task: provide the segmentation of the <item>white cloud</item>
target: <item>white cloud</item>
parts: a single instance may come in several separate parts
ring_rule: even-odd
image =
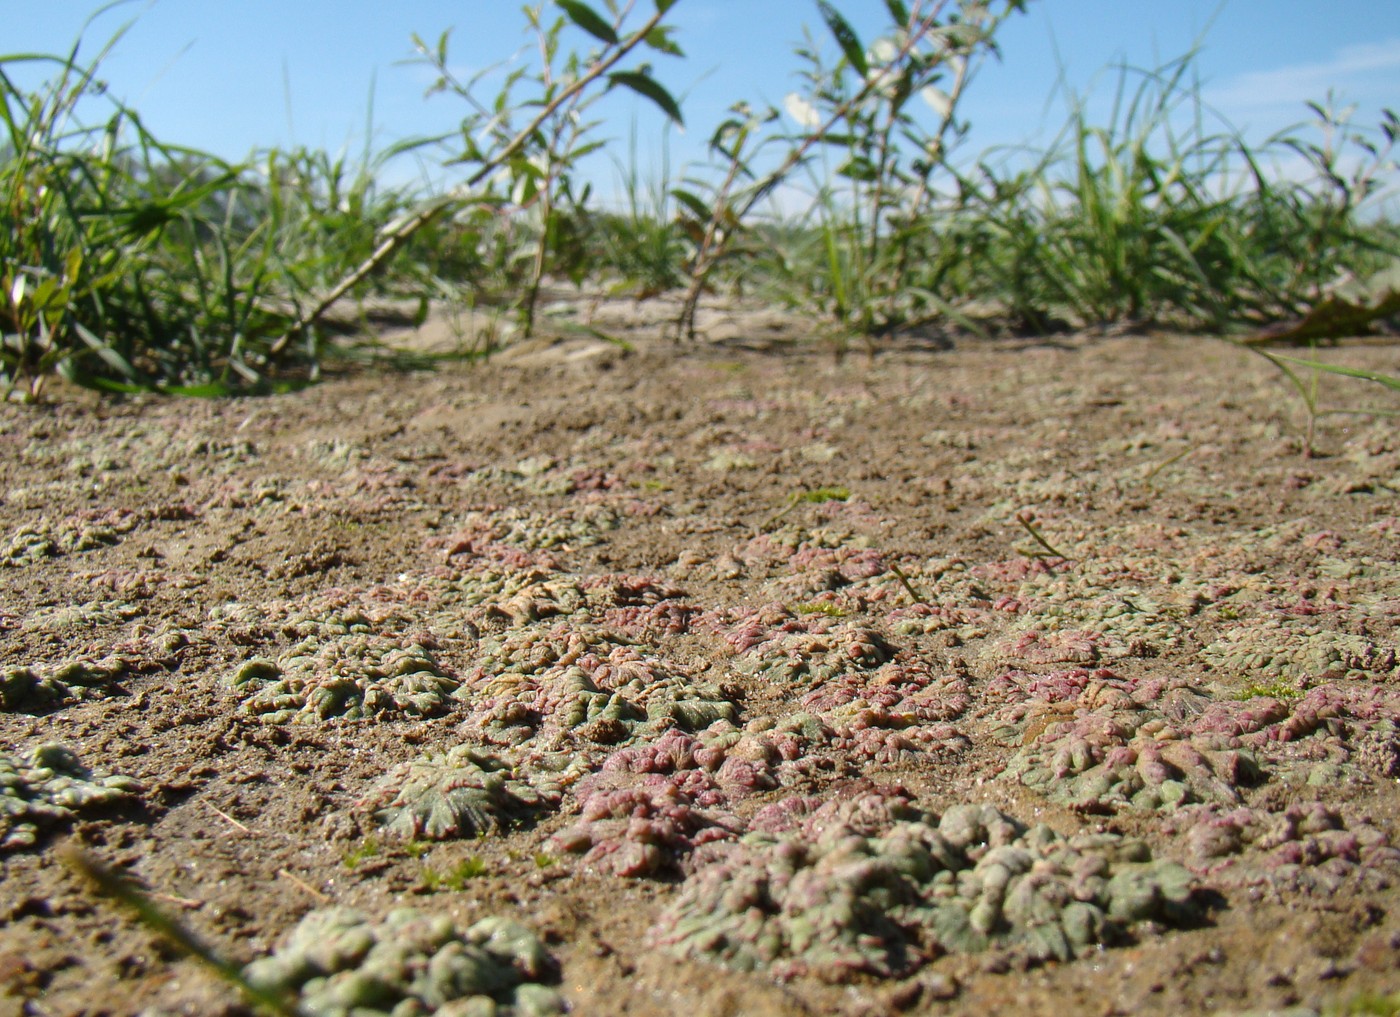
[[[1286,107],[1292,115],[1301,115],[1303,102],[1323,100],[1331,89],[1347,100],[1383,100],[1400,93],[1396,83],[1400,78],[1400,37],[1383,41],[1349,46],[1340,49],[1330,60],[1292,65],[1265,71],[1244,73],[1205,90],[1205,100],[1232,120],[1272,113]]]

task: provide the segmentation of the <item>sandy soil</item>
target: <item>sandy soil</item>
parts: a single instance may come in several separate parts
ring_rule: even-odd
[[[530,926],[552,958],[540,975],[579,1014],[1162,1014],[1327,1009],[1400,989],[1400,672],[1397,667],[1400,441],[1393,421],[1329,416],[1306,457],[1302,407],[1269,366],[1220,342],[1179,336],[907,343],[839,361],[821,344],[791,343],[793,321],[735,314],[710,321],[711,339],[683,350],[634,332],[632,349],[585,339],[518,346],[482,365],[340,377],[298,395],[231,401],[105,400],[62,390],[45,407],[0,407],[0,782],[0,1015],[249,1013],[233,991],[92,890],[64,859],[74,848],[122,873],[224,958],[241,965],[272,952],[308,912],[347,905],[375,921],[403,904],[469,924],[504,915]],[[950,808],[990,805],[1026,830],[1044,823],[1090,868],[1116,873],[1125,840],[1190,873],[1189,897],[1110,921],[1069,960],[1047,955],[1009,909],[975,952],[938,930],[927,886],[886,915],[869,879],[834,865],[833,828],[861,858],[894,852],[889,831],[931,831]],[[795,843],[824,866],[820,893],[735,904],[714,887],[761,876]],[[89,784],[59,781],[32,752],[55,742],[71,749]],[[1347,346],[1326,356],[1400,372],[1394,346]],[[429,765],[459,745],[479,750],[454,776]],[[736,970],[761,935],[734,929],[771,932],[757,971]],[[472,790],[469,808],[441,811],[451,787]],[[1334,404],[1371,395],[1328,379]]]

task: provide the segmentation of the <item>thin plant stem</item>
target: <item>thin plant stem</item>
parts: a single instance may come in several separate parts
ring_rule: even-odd
[[[770,194],[804,161],[809,153],[874,92],[887,84],[888,68],[883,73],[870,75],[853,95],[838,105],[821,124],[804,135],[777,167],[744,193],[733,208],[723,207],[723,218],[726,223],[742,223],[756,205]],[[694,339],[694,323],[698,302],[712,272],[723,253],[721,241],[721,206],[718,202],[692,263],[692,279],[678,319],[678,334]],[[932,30],[946,0],[940,0],[928,14],[917,20],[917,26],[900,45],[889,67],[895,67],[915,49]],[[731,166],[725,183],[730,186],[743,167],[737,164]],[[733,229],[724,229],[727,236]]]
[[[149,896],[138,889],[132,882],[80,849],[69,847],[59,853],[66,865],[91,883],[98,892],[132,911],[138,921],[159,936],[194,958],[223,980],[237,988],[251,1004],[277,1017],[306,1017],[297,1006],[281,994],[259,987],[248,980],[238,966],[222,957],[183,924],[156,906]]]
[[[916,604],[922,604],[926,606],[931,606],[930,600],[920,594],[902,570],[897,564],[891,563],[890,569],[898,581]]]
[[[1056,557],[1069,561],[1074,560],[1050,544],[1035,525],[1033,519],[1025,513],[1018,513],[1015,518],[1017,522],[1029,535],[1049,556]]]

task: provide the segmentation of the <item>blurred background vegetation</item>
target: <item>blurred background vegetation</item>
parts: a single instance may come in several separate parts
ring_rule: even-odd
[[[102,95],[100,67],[120,33],[90,60],[68,54],[0,56],[0,392],[37,399],[52,374],[105,390],[211,395],[292,387],[315,381],[330,358],[366,355],[363,337],[387,314],[419,321],[437,304],[484,309],[495,324],[462,348],[472,357],[552,324],[538,313],[547,285],[641,298],[674,292],[682,309],[668,327],[679,341],[691,337],[698,303],[735,294],[822,315],[833,335],[870,342],[913,328],[1040,334],[1061,329],[1166,327],[1246,340],[1314,340],[1384,325],[1400,311],[1400,225],[1384,214],[1400,123],[1391,110],[1369,125],[1325,95],[1301,110],[1298,125],[1252,145],[1206,106],[1190,53],[1156,67],[1114,69],[1109,115],[1095,120],[1087,96],[1076,97],[1058,135],[1040,151],[967,153],[961,104],[1004,23],[1020,14],[1025,2],[885,2],[888,30],[862,40],[836,5],[817,0],[818,33],[795,51],[801,84],[777,110],[741,96],[719,125],[693,125],[709,138],[707,162],[643,172],[635,123],[622,152],[606,147],[595,102],[608,91],[629,90],[675,124],[686,114],[647,60],[683,57],[683,43],[666,21],[677,0],[654,0],[647,9],[559,0],[523,12],[538,55],[500,79],[456,77],[448,37],[416,41],[420,63],[466,113],[450,131],[348,156],[305,149],[261,150],[236,163],[152,135],[136,110]],[[451,189],[386,183],[385,165],[408,151],[445,162],[464,174]],[[602,150],[615,162],[623,200],[602,203],[579,171],[580,161]],[[1302,172],[1274,171],[1283,156]]]

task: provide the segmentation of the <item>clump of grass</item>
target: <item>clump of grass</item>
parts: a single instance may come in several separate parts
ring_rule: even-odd
[[[848,501],[852,494],[847,487],[822,487],[819,488],[794,492],[789,496],[784,506],[766,520],[764,526],[770,525],[783,518],[796,507],[803,504],[821,504],[833,501]]]
[[[280,341],[302,305],[373,247],[377,228],[402,212],[409,198],[376,183],[383,162],[393,151],[355,163],[318,152],[273,150],[241,164],[155,138],[132,109],[106,95],[98,75],[101,62],[121,37],[120,31],[90,60],[80,60],[81,40],[64,56],[0,55],[0,206],[6,227],[0,231],[0,386],[36,399],[51,373],[109,391],[154,390],[204,396],[315,379],[322,355],[322,331],[305,329],[296,345]],[[16,84],[17,72],[35,65],[50,72],[47,82],[31,90]],[[355,293],[393,292],[409,273],[366,282]]]
[[[1295,703],[1303,697],[1304,691],[1294,682],[1288,680],[1281,676],[1268,680],[1249,683],[1235,693],[1233,698],[1242,701],[1258,698],[1272,698],[1286,704]]]
[[[819,306],[842,328],[867,336],[918,323],[950,309],[920,283],[937,195],[933,180],[968,127],[955,112],[981,56],[993,50],[998,25],[1025,6],[1023,0],[950,4],[885,0],[891,25],[868,49],[842,12],[829,2],[818,0],[817,9],[840,54],[833,63],[811,39],[796,51],[804,66],[802,89],[788,96],[784,106],[798,129],[789,135],[776,131],[777,111],[737,104],[712,138],[711,149],[723,168],[722,178],[705,198],[694,190],[677,193],[690,215],[697,248],[691,262],[691,285],[678,323],[681,336],[693,334],[695,306],[715,267],[728,256],[750,213],[798,170],[806,169],[816,196],[810,212],[786,236],[817,241],[806,257],[791,250],[776,250],[765,265],[780,295],[803,307]],[[761,175],[754,167],[774,147],[782,153],[775,168]],[[841,153],[834,168],[825,157],[828,150]],[[916,112],[925,103],[932,117]]]
[[[609,291],[643,299],[677,289],[685,282],[684,265],[686,254],[685,235],[676,220],[677,204],[671,192],[670,129],[662,135],[659,166],[645,176],[639,157],[638,123],[634,117],[628,137],[627,160],[615,165],[624,200],[620,211],[597,211],[590,216],[592,273]]]
[[[372,837],[366,837],[356,846],[346,851],[342,856],[341,862],[343,867],[349,871],[353,871],[366,862],[382,856],[383,848],[379,841]]]
[[[237,170],[210,157],[161,145],[130,110],[114,102],[107,121],[85,127],[77,118],[79,109],[103,98],[96,68],[119,34],[91,62],[79,63],[77,43],[66,56],[0,56],[0,116],[5,134],[0,164],[0,201],[6,224],[0,231],[0,312],[0,377],[6,397],[21,389],[27,398],[38,398],[48,375],[57,371],[76,379],[139,382],[165,347],[177,349],[176,360],[192,368],[199,359],[207,361],[217,340],[196,329],[199,306],[169,299],[171,287],[194,275],[206,306],[224,296],[223,309],[246,318],[251,309],[234,298],[227,279],[234,266],[223,258],[224,279],[207,270],[217,258],[194,262],[191,242],[208,240],[196,227],[207,220],[218,196],[236,185]],[[47,82],[31,92],[16,85],[13,73],[35,63],[52,72]]]
[[[366,315],[329,315],[343,299],[413,298],[420,322],[433,298],[491,311],[486,331],[463,344],[462,356],[487,354],[512,334],[536,329],[546,283],[562,279],[646,296],[685,285],[677,332],[692,335],[698,301],[720,284],[756,286],[797,306],[821,309],[842,333],[876,337],[941,319],[969,326],[977,304],[1019,328],[1166,323],[1227,333],[1303,316],[1302,322],[1245,343],[1276,366],[1305,402],[1309,427],[1332,409],[1320,404],[1318,374],[1352,376],[1400,390],[1400,379],[1263,350],[1269,337],[1316,339],[1385,319],[1399,305],[1400,230],[1377,212],[1392,180],[1400,120],[1391,110],[1371,129],[1331,98],[1308,106],[1312,119],[1252,146],[1204,104],[1191,53],[1154,69],[1119,67],[1107,120],[1091,120],[1087,98],[1072,95],[1066,125],[1052,146],[1011,168],[987,152],[972,170],[954,171],[949,158],[969,128],[956,111],[1001,24],[1025,4],[884,0],[889,27],[867,46],[833,2],[815,5],[835,55],[810,40],[797,51],[802,85],[779,110],[736,102],[710,137],[710,165],[688,167],[673,181],[665,147],[659,180],[642,183],[634,122],[621,212],[597,209],[580,162],[604,147],[593,105],[608,89],[631,89],[678,124],[682,109],[646,63],[622,64],[636,52],[682,57],[666,17],[676,0],[656,0],[644,19],[628,3],[555,0],[524,9],[536,53],[493,79],[494,69],[464,82],[453,73],[445,34],[419,56],[468,108],[459,129],[350,158],[304,149],[262,151],[236,163],[153,137],[134,110],[104,94],[97,70],[121,31],[93,56],[0,54],[0,393],[36,400],[53,374],[116,393],[143,389],[200,396],[295,387],[316,380],[327,355],[361,354],[337,339]],[[467,177],[454,191],[428,193],[382,186],[389,159],[437,142]],[[813,200],[806,212],[758,221],[776,189],[798,181]],[[16,83],[37,64],[50,73],[37,89]],[[1357,297],[1336,281],[1343,277],[1380,284]],[[1276,170],[1284,156],[1308,168],[1303,178]]]
[[[421,875],[421,885],[429,892],[459,892],[465,889],[469,882],[489,873],[489,865],[478,856],[472,855],[445,869],[425,868]]]
[[[960,198],[949,219],[962,231],[970,276],[1019,323],[1032,329],[1066,319],[1086,325],[1167,323],[1222,332],[1299,314],[1322,298],[1328,286],[1347,273],[1366,275],[1384,265],[1397,251],[1395,232],[1367,214],[1382,190],[1398,126],[1390,110],[1376,131],[1363,130],[1331,104],[1308,104],[1315,118],[1253,146],[1203,101],[1193,50],[1156,68],[1118,67],[1109,116],[1101,123],[1090,119],[1088,97],[1070,96],[1070,115],[1057,140],[1026,167],[998,169],[990,152],[960,182]],[[1276,157],[1299,156],[1312,175],[1290,180],[1268,170]]]
[[[1233,146],[1228,138],[1205,133],[1197,92],[1183,85],[1194,63],[1190,55],[1149,73],[1121,67],[1107,124],[1091,122],[1084,97],[1072,97],[1070,118],[1057,144],[1030,173],[994,182],[987,218],[995,239],[988,267],[997,266],[1015,315],[1026,321],[1043,320],[1058,311],[1090,324],[1155,321],[1168,309],[1219,324],[1229,316],[1218,289],[1230,267],[1217,240],[1229,219],[1229,196],[1213,193],[1212,182],[1225,179]],[[1185,136],[1174,128],[1180,110],[1194,102],[1197,106]]]

